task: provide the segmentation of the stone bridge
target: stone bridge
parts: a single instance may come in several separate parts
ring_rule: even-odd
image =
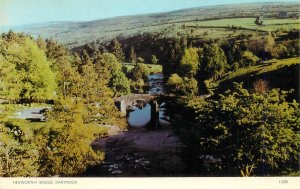
[[[157,96],[149,94],[130,94],[132,95],[123,96],[116,98],[115,97],[115,102],[120,102],[122,101],[126,107],[136,105],[139,101],[142,102],[149,102],[159,96]]]
[[[132,95],[122,96],[114,99],[116,105],[120,111],[122,116],[126,116],[127,112],[127,108],[128,109],[133,106],[142,106],[146,104],[146,103],[150,103],[151,107],[152,106],[152,102],[155,101],[154,104],[156,106],[158,105],[157,102],[161,95],[143,94],[130,94]]]
[[[159,117],[160,103],[164,102],[166,99],[171,97],[167,95],[163,95],[143,94],[130,94],[132,95],[123,96],[113,99],[115,100],[115,104],[118,108],[121,113],[121,116],[125,117],[127,114],[127,110],[129,110],[129,112],[132,106],[142,107],[143,106],[147,103],[149,103],[151,107],[151,116],[150,125],[155,126],[159,125]],[[206,95],[199,96],[204,99],[208,98],[212,95],[208,94]]]

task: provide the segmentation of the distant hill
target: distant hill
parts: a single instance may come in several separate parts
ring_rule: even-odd
[[[79,46],[92,41],[99,41],[103,42],[108,41],[116,37],[123,38],[132,36],[143,33],[161,33],[166,36],[175,35],[178,28],[173,32],[170,33],[166,28],[173,26],[175,27],[183,24],[187,22],[195,22],[225,18],[252,18],[263,15],[265,17],[276,16],[279,11],[285,11],[290,15],[296,15],[300,9],[299,3],[255,3],[251,4],[222,5],[187,9],[163,13],[148,14],[117,17],[91,21],[83,22],[54,22],[26,25],[15,27],[6,27],[1,29],[5,31],[12,29],[15,31],[27,33],[35,37],[39,35],[45,38],[52,38],[66,45],[71,48]]]

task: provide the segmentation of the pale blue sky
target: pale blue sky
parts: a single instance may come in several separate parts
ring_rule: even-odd
[[[261,2],[299,2],[299,0],[0,0],[0,25],[17,25],[33,23],[39,23],[53,21],[84,21],[119,16],[148,13],[163,12],[187,8],[211,5],[226,4],[238,3]]]

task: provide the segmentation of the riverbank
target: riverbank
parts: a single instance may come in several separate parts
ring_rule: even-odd
[[[101,139],[96,140],[93,144],[93,148],[97,150],[104,149],[106,153],[105,161],[99,166],[91,168],[87,171],[87,176],[161,176],[179,176],[184,170],[186,166],[181,157],[181,150],[183,146],[178,137],[173,132],[172,127],[165,127],[160,129],[148,130],[147,128],[137,129],[132,129],[128,132],[124,132]]]

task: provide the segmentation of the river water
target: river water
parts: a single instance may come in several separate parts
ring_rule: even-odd
[[[144,127],[150,122],[151,116],[151,107],[148,102],[146,105],[141,108],[135,107],[133,107],[133,111],[128,113],[127,121],[130,127],[138,128],[143,127]],[[166,94],[166,91],[164,85],[164,78],[162,73],[156,73],[158,74],[153,74],[148,77],[149,79],[149,91],[148,93],[152,95],[157,95]],[[161,103],[160,106],[159,117],[159,121],[160,125],[168,125],[170,124],[169,119],[166,112],[166,103]]]
[[[133,107],[133,111],[128,113],[127,121],[129,126],[128,131],[117,134],[104,139],[97,140],[93,145],[94,148],[105,149],[105,160],[101,165],[90,168],[86,171],[88,172],[83,175],[88,176],[112,176],[116,177],[145,176],[182,176],[182,174],[185,169],[185,164],[181,158],[181,150],[183,146],[178,137],[174,133],[167,114],[167,103],[161,103],[160,105],[159,120],[160,126],[156,128],[152,128],[149,124],[151,117],[151,107],[148,103],[141,108]],[[158,73],[149,76],[149,93],[154,95],[165,94],[166,92],[164,86],[164,78],[162,74]]]

